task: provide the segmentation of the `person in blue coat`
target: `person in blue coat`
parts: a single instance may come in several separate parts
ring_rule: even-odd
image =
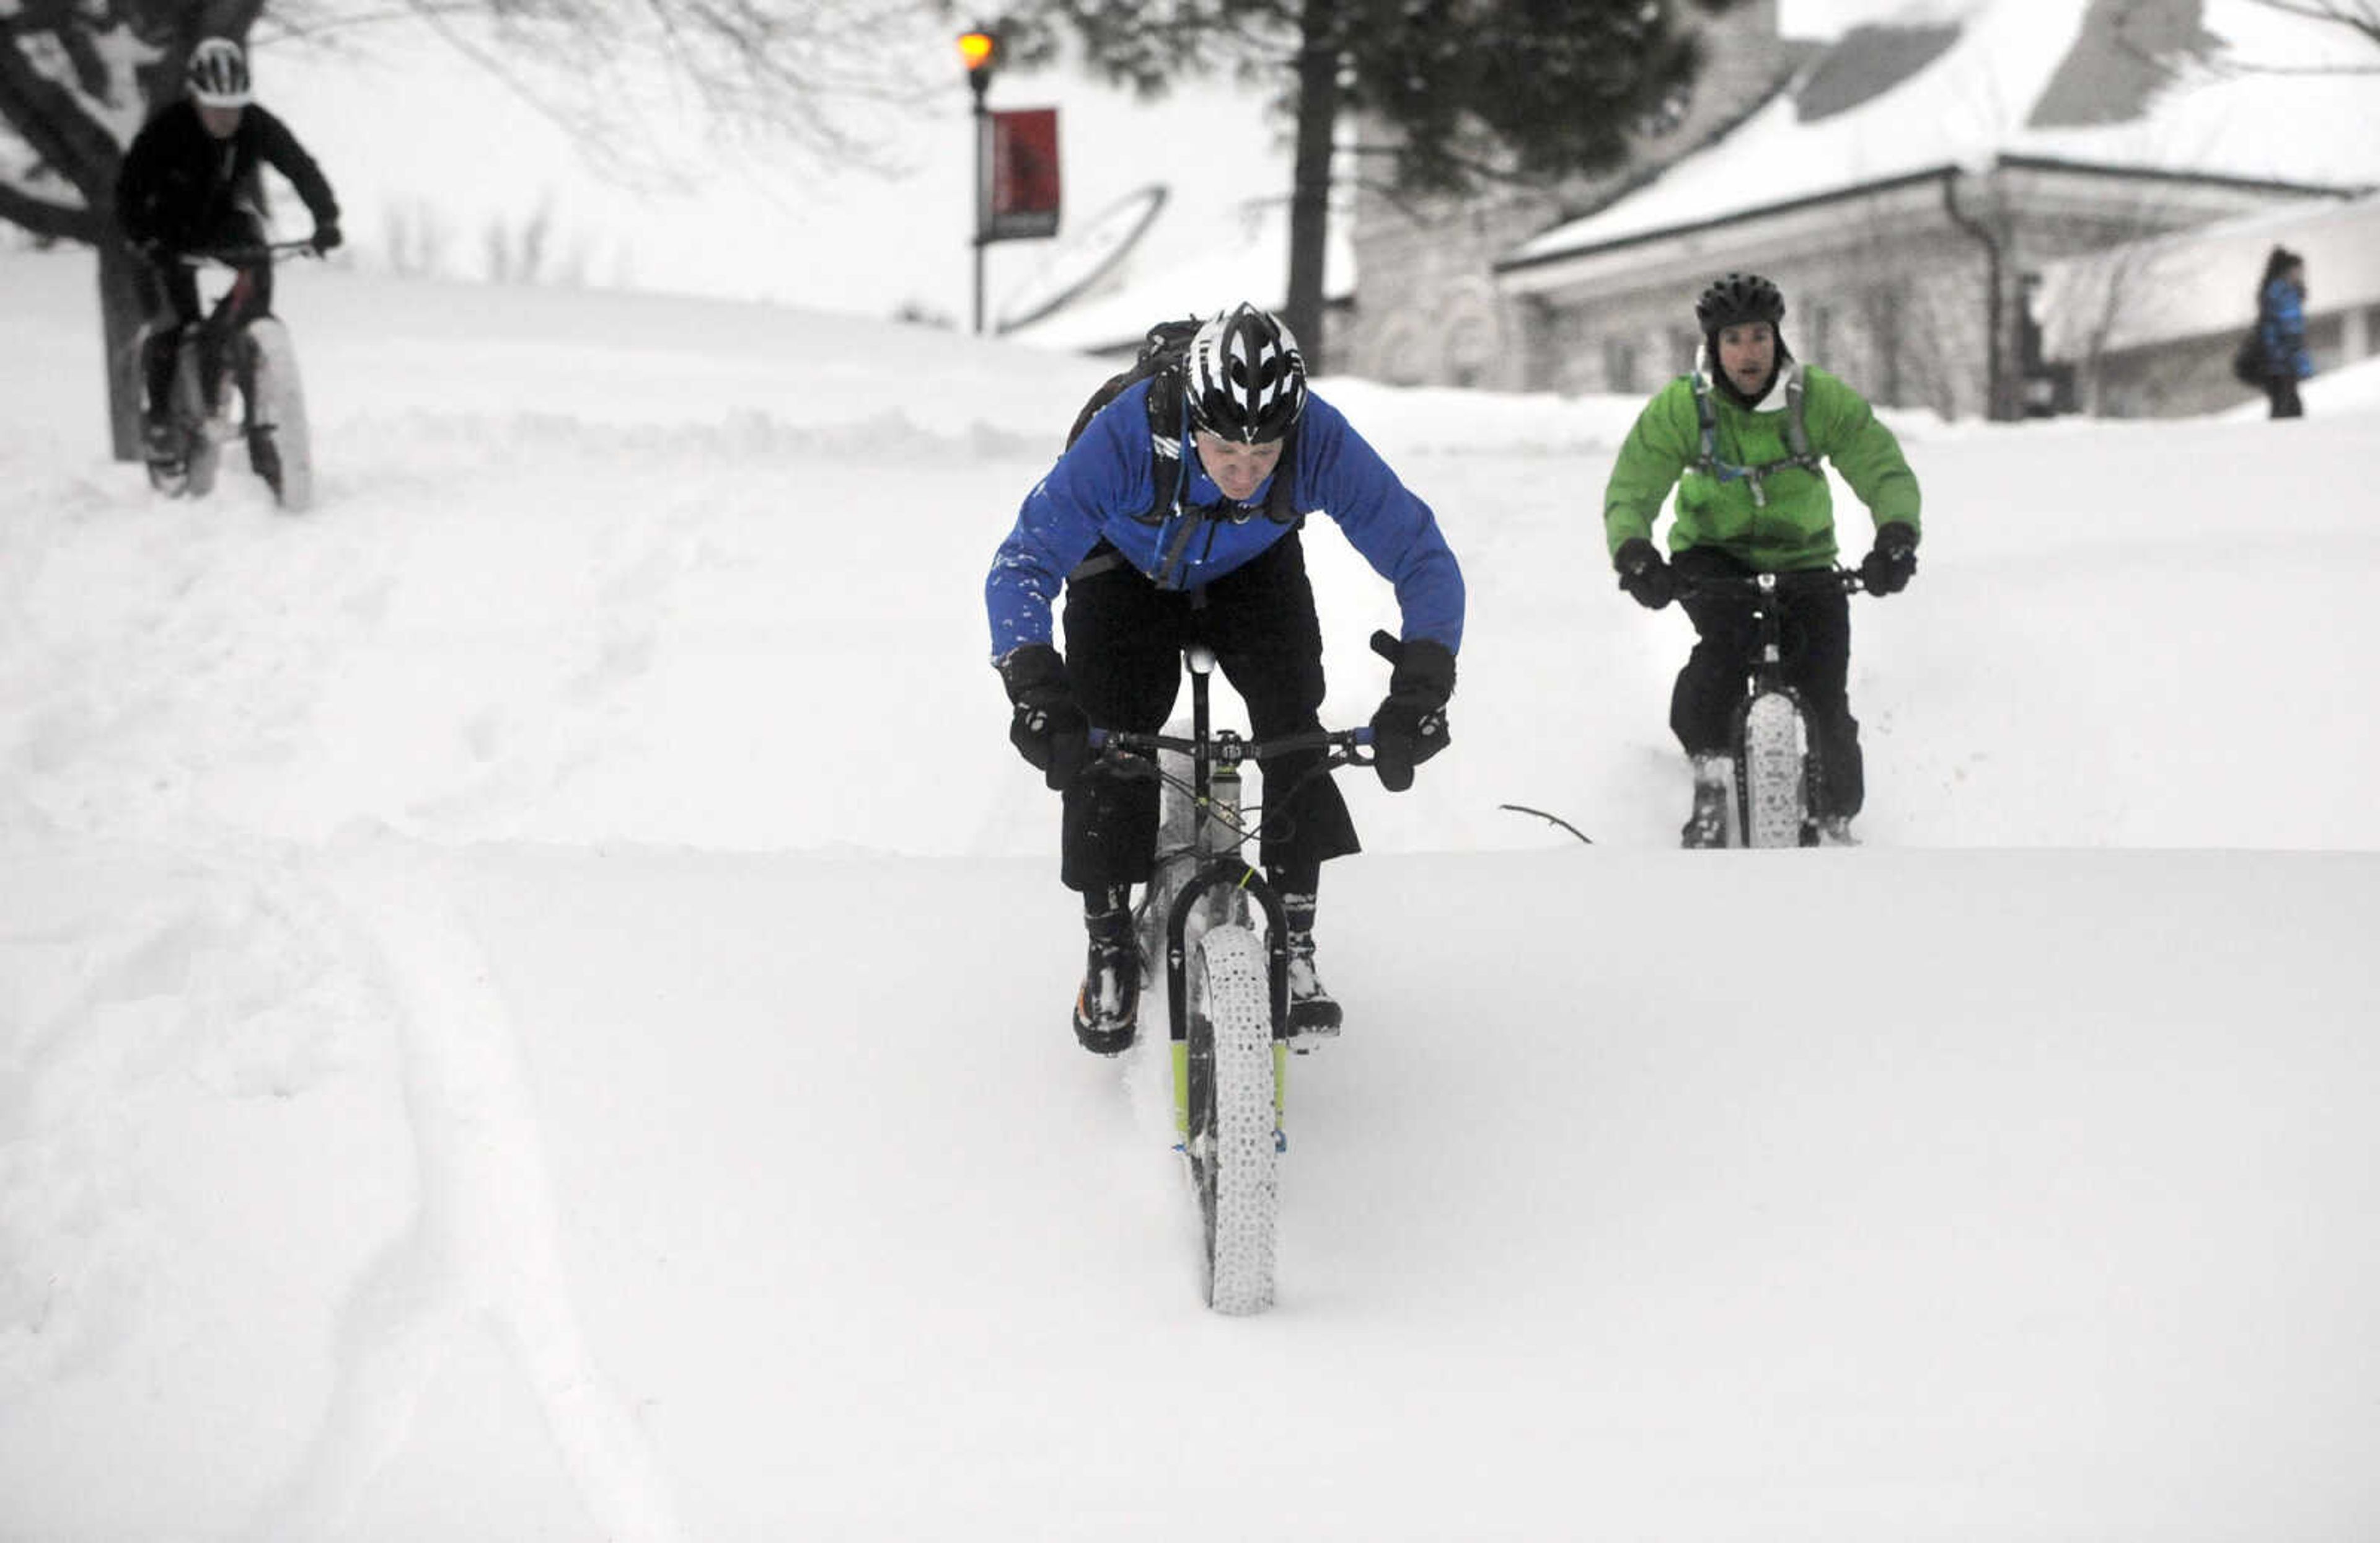
[[[984,587],[993,660],[1012,704],[1011,742],[1062,796],[1061,881],[1082,894],[1090,952],[1073,1021],[1081,1044],[1111,1055],[1133,1043],[1141,966],[1131,922],[1131,886],[1149,880],[1158,818],[1158,787],[1088,758],[1089,728],[1156,733],[1165,725],[1179,688],[1182,650],[1196,641],[1212,649],[1258,740],[1317,729],[1325,689],[1320,631],[1299,536],[1307,516],[1325,515],[1394,589],[1402,614],[1402,645],[1387,696],[1374,718],[1378,772],[1392,790],[1410,785],[1414,767],[1443,748],[1464,614],[1464,583],[1434,515],[1332,406],[1308,391],[1305,364],[1292,333],[1271,313],[1245,303],[1202,322],[1179,362],[1130,384],[1105,405],[1029,493],[996,553]],[[1318,751],[1262,761],[1268,800],[1259,857],[1286,910],[1293,1038],[1335,1035],[1342,1014],[1315,975],[1313,929],[1320,863],[1360,849],[1350,815]],[[1065,653],[1053,647],[1053,611],[1062,600]]]
[[[2270,254],[2259,289],[2258,331],[2265,360],[2265,382],[2273,419],[2296,418],[2304,415],[2297,383],[2314,373],[2304,338],[2305,267],[2301,256],[2277,245]]]

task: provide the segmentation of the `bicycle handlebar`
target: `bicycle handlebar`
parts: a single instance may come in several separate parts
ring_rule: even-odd
[[[1162,750],[1196,756],[1203,748],[1217,765],[1236,765],[1245,760],[1314,750],[1352,752],[1374,745],[1374,730],[1366,725],[1342,731],[1311,730],[1262,741],[1247,740],[1232,730],[1220,731],[1204,743],[1189,737],[1097,728],[1088,730],[1090,747],[1096,752],[1109,749],[1152,756]]]
[[[1828,568],[1740,575],[1719,574],[1677,574],[1676,589],[1681,595],[1809,592],[1834,589],[1846,593],[1864,592],[1865,587],[1857,569],[1837,566]]]
[[[251,266],[285,256],[320,256],[310,239],[267,243],[255,245],[196,249],[176,253],[176,261],[184,266],[196,267],[215,264],[230,267]]]

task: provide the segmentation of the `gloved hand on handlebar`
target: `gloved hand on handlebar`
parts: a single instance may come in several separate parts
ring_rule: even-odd
[[[1056,792],[1064,790],[1081,772],[1088,758],[1088,722],[1073,698],[1062,657],[1050,644],[1026,644],[1016,648],[995,662],[1014,709],[1009,738],[1026,760],[1044,773],[1046,785]]]
[[[1455,654],[1438,642],[1418,638],[1397,642],[1382,635],[1375,639],[1375,647],[1394,661],[1390,691],[1372,719],[1376,772],[1388,791],[1402,792],[1412,786],[1415,767],[1445,747],[1451,738],[1445,711],[1456,682]]]
[[[334,221],[318,223],[308,243],[318,255],[326,255],[344,243],[343,234],[337,223]]]
[[[1888,521],[1878,528],[1875,545],[1860,565],[1859,572],[1864,588],[1873,596],[1892,595],[1906,588],[1916,570],[1917,531],[1904,521]]]
[[[1649,540],[1639,537],[1625,541],[1614,554],[1613,561],[1621,588],[1645,608],[1658,611],[1670,603],[1675,593],[1674,574]]]

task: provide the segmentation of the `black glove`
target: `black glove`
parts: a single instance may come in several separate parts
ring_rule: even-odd
[[[1055,649],[1047,644],[1027,644],[1016,648],[995,662],[1014,708],[1010,738],[1026,760],[1043,772],[1050,789],[1062,791],[1078,775],[1088,758],[1088,722],[1072,697],[1063,662]]]
[[[1875,545],[1860,565],[1859,572],[1864,588],[1870,594],[1879,596],[1894,594],[1906,588],[1916,570],[1917,531],[1907,523],[1897,520],[1885,523],[1877,530]]]
[[[308,243],[317,254],[326,254],[343,244],[343,235],[337,223],[334,221],[318,223]]]
[[[1389,694],[1372,718],[1376,772],[1388,791],[1402,792],[1412,786],[1415,767],[1446,747],[1450,737],[1445,708],[1455,686],[1455,655],[1442,645],[1424,638],[1397,642],[1382,634],[1375,637],[1374,647],[1394,661]]]
[[[1670,603],[1675,594],[1674,574],[1649,540],[1644,538],[1633,538],[1623,542],[1612,557],[1621,588],[1648,610],[1660,610]]]

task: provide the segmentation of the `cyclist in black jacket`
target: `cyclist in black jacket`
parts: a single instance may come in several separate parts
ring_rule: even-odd
[[[260,167],[270,164],[290,181],[315,221],[310,244],[321,253],[340,245],[339,207],[327,178],[283,121],[254,102],[249,73],[239,44],[226,38],[209,38],[194,48],[187,69],[188,95],[164,107],[141,128],[126,152],[115,187],[115,214],[121,233],[146,267],[151,328],[145,353],[148,442],[152,455],[174,453],[168,406],[181,331],[200,319],[195,272],[176,258],[194,249],[262,245],[266,230]],[[248,271],[250,317],[270,314],[272,265],[262,261]]]

